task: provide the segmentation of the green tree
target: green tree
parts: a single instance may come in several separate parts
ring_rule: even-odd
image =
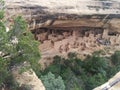
[[[4,83],[5,81],[9,74],[8,75],[9,71],[8,73],[6,65],[7,64],[0,56],[0,88]]]
[[[74,72],[71,72],[73,71],[69,68],[65,70],[62,76],[63,78],[64,76],[64,81],[66,86],[66,90],[75,90],[76,89],[81,90],[81,87],[83,90],[84,86],[83,82],[81,78],[76,76]]]
[[[106,77],[99,73],[93,76],[89,77],[86,78],[85,86],[85,90],[91,90],[96,87],[101,85],[101,84],[105,83],[106,79]]]
[[[55,78],[55,75],[50,72],[46,75],[41,77],[41,79],[46,89],[47,90],[65,90],[65,86],[63,81],[61,77],[60,76],[57,78]]]
[[[5,27],[3,23],[1,21],[0,27],[1,25],[0,35],[1,33],[0,39],[1,37],[0,42],[1,40],[0,44],[1,44],[0,50],[2,53],[1,58],[5,59],[7,60],[9,64],[9,68],[17,64],[19,64],[25,62],[25,61],[30,63],[31,66],[35,71],[37,66],[38,69],[38,63],[37,65],[39,58],[40,60],[40,54],[38,48],[38,44],[40,44],[36,41],[35,41],[33,36],[30,31],[26,31],[26,25],[24,20],[19,16],[20,17],[15,18],[14,23],[12,30],[11,30],[8,32],[5,31]]]
[[[108,79],[115,75],[116,73],[120,71],[120,65],[116,65],[118,66],[109,66],[107,69],[107,77]]]
[[[120,51],[116,51],[111,57],[111,62],[112,60],[113,65],[119,65],[120,63]]]
[[[40,69],[40,65],[38,64],[38,60],[40,60],[40,55],[38,47],[39,43],[36,41],[35,40],[33,36],[30,31],[27,31],[27,26],[25,22],[22,18],[23,17],[19,16],[18,17],[14,19],[14,24],[12,25],[12,29],[10,31],[6,32],[6,28],[4,24],[3,16],[4,15],[0,13],[0,20],[1,18],[0,23],[0,90],[1,88],[1,87],[6,86],[10,86],[11,88],[12,83],[11,76],[12,78],[11,73],[11,68],[12,68],[17,65],[22,64],[24,62],[28,62],[32,68],[32,69],[36,71],[36,73],[38,73]],[[10,79],[11,81],[8,80]],[[13,90],[12,88],[11,90]]]
[[[106,70],[105,72],[106,68],[107,70],[108,64],[105,58],[94,55],[91,57],[87,58],[84,62],[83,68],[84,68],[86,72],[90,72],[88,73],[94,75],[94,74],[101,73],[105,75],[106,75]]]
[[[0,19],[3,19],[4,15],[4,9],[5,5],[3,4],[6,3],[2,0],[0,0]]]

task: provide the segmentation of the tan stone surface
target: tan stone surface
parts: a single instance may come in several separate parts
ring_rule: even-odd
[[[52,44],[51,40],[47,40],[45,41],[39,45],[39,50],[40,48],[41,52],[47,50],[49,50],[53,48],[53,44]]]
[[[83,14],[99,14],[97,13],[102,14],[100,13],[105,14],[112,14],[110,13],[114,14],[112,13],[116,14],[120,13],[120,12],[117,13],[116,11],[120,11],[118,10],[120,9],[116,9],[117,8],[119,8],[119,1],[114,2],[110,2],[113,3],[113,6],[110,8],[116,8],[115,9],[107,9],[103,10],[101,8],[98,12],[96,9],[92,9],[92,10],[87,7],[88,6],[94,5],[98,5],[99,7],[103,7],[99,1],[98,2],[93,0],[83,0],[85,1],[81,0],[59,0],[61,1],[53,0],[5,0],[7,5],[13,6],[11,5],[14,4],[14,6],[20,6],[31,5],[35,5],[39,6],[48,7],[42,10],[53,13],[61,13],[76,14],[78,15]]]
[[[40,79],[36,76],[35,72],[31,69],[28,70],[22,73],[20,73],[20,68],[23,68],[23,66],[18,66],[14,68],[12,72],[13,74],[13,76],[17,82],[18,82],[20,86],[24,85],[29,86],[31,90],[45,90],[45,88]]]

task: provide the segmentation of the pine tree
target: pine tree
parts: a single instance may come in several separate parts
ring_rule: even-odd
[[[5,21],[4,16],[4,12],[3,7],[0,11],[0,90],[1,90],[2,87],[12,87],[13,83],[11,79],[12,79],[11,69],[17,65],[19,65],[25,62],[28,62],[33,70],[37,72],[40,70],[40,66],[39,66],[38,62],[40,59],[40,55],[38,47],[39,43],[36,41],[35,40],[33,36],[30,31],[27,31],[27,25],[24,20],[23,20],[21,16],[16,17],[14,20],[14,24],[12,26],[11,30],[7,32],[6,29],[6,27],[4,23]],[[0,5],[2,5],[3,1],[0,1]],[[13,90],[12,88],[11,90]]]
[[[41,77],[41,81],[42,80],[44,85],[46,89],[47,90],[65,90],[65,86],[63,81],[61,77],[60,76],[57,78],[55,78],[55,75],[50,72],[46,75]]]

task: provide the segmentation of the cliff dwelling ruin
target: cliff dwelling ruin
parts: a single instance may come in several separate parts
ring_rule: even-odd
[[[109,20],[105,23],[105,21],[101,21],[101,19],[91,19],[93,18],[88,19],[84,18],[81,18],[77,20],[64,20],[58,19],[51,21],[53,20],[49,20],[46,22],[44,24],[41,28],[33,30],[32,33],[34,33],[35,37],[35,39],[39,41],[40,43],[39,48],[42,53],[43,58],[46,58],[50,60],[48,61],[53,60],[50,58],[56,56],[54,55],[59,55],[63,57],[67,57],[67,54],[71,52],[76,53],[77,53],[78,57],[83,58],[84,58],[88,55],[91,55],[94,51],[98,51],[100,50],[105,51],[104,56],[108,56],[112,54],[115,50],[120,49],[119,45],[120,39],[119,30],[118,32],[116,28],[116,31],[110,28],[111,26],[109,25],[112,25],[108,22]],[[111,51],[112,48],[112,53]]]
[[[12,21],[10,17],[14,17],[17,12],[17,15],[22,15],[25,20],[27,21],[29,29],[34,34],[36,41],[37,39],[40,43],[39,48],[41,52],[43,60],[39,60],[43,63],[46,63],[47,58],[49,61],[53,59],[50,59],[56,55],[59,55],[65,57],[66,57],[69,52],[72,52],[77,53],[80,58],[83,58],[87,56],[87,55],[91,55],[94,51],[103,50],[105,55],[106,56],[112,53],[116,50],[120,49],[120,30],[119,32],[120,26],[119,28],[120,22],[120,15],[115,13],[116,15],[115,17],[114,14],[109,14],[112,12],[107,12],[110,10],[106,9],[105,8],[104,14],[97,15],[95,14],[99,12],[98,11],[94,11],[87,8],[85,8],[86,13],[81,13],[83,9],[83,7],[81,10],[81,7],[77,7],[78,10],[80,10],[80,14],[71,11],[72,9],[66,5],[65,6],[65,2],[63,5],[58,8],[58,6],[53,6],[57,8],[53,12],[49,12],[49,9],[53,11],[53,8],[46,4],[45,5],[41,3],[43,2],[44,4],[44,0],[38,2],[42,2],[34,5],[32,5],[26,1],[25,0],[25,5],[22,5],[22,3],[16,2],[12,2],[12,4],[8,3],[6,3],[7,8],[6,9],[6,14],[7,20],[11,22]],[[63,12],[59,11],[62,9],[60,7],[62,7],[63,8]],[[81,3],[82,2],[77,2],[76,5]],[[87,5],[91,5],[88,2]],[[76,8],[75,10],[73,6],[73,9],[75,12]],[[114,9],[118,11],[118,8]],[[104,8],[102,7],[102,5],[100,9]],[[90,14],[88,16],[88,13],[92,13]],[[102,11],[99,13],[103,13]],[[49,3],[53,4],[52,2]],[[63,2],[64,1],[60,2],[63,3]],[[31,3],[34,4],[34,2]],[[55,2],[53,3],[58,3],[56,2]],[[84,4],[82,5],[86,5],[86,4]]]
[[[101,34],[102,36],[104,29],[100,26],[102,25],[96,25],[94,24],[98,22],[90,21],[87,20],[87,21],[80,19],[82,20],[57,20],[51,25],[41,27],[41,28],[34,31],[32,32],[35,32],[35,38],[39,41],[41,42],[40,49],[42,51],[53,49],[55,50],[52,50],[57,52],[58,53],[62,53],[60,54],[65,53],[71,52],[78,50],[76,51],[80,50],[79,51],[83,50],[84,52],[84,49],[90,45],[92,45],[92,43],[96,43],[98,42],[94,39],[100,38],[98,39],[102,38]],[[87,22],[88,21],[90,23],[89,25]]]
[[[119,81],[120,81],[119,74],[108,81],[107,83],[103,84],[105,81],[112,77],[115,73],[119,71],[120,67],[119,54],[120,56],[120,0],[5,0],[5,18],[1,19],[5,27],[3,30],[6,28],[6,32],[2,39],[5,47],[5,49],[1,50],[1,60],[5,62],[1,62],[1,67],[3,66],[5,67],[5,71],[1,68],[3,75],[7,75],[2,79],[6,81],[0,84],[3,88],[3,89],[7,87],[14,88],[9,85],[14,85],[12,79],[12,83],[8,82],[6,78],[12,78],[10,77],[13,73],[13,78],[18,82],[17,86],[15,84],[15,90],[18,86],[22,86],[27,89],[31,89],[40,90],[51,89],[55,88],[57,90],[60,88],[65,88],[65,90],[76,89],[91,90],[95,88],[94,90],[107,90],[113,87],[118,88],[117,90],[120,88]],[[24,18],[20,21],[18,17],[15,22],[14,19],[18,16]],[[51,75],[54,80],[49,82],[49,76],[51,79]],[[26,21],[22,24],[22,20]],[[28,25],[26,29],[24,25]],[[55,84],[56,80],[58,83]],[[2,31],[3,35],[5,33]],[[7,52],[5,51],[7,48]],[[96,86],[100,86],[96,88]],[[8,60],[9,62],[5,61]],[[8,35],[8,37],[5,36]],[[50,83],[50,85],[47,84]]]

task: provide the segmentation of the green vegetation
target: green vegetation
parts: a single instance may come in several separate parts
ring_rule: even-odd
[[[53,75],[50,71],[47,75],[41,77],[41,79],[43,82],[46,88],[46,90],[65,90],[65,86],[63,81],[61,77],[60,76],[57,78],[55,78],[54,73]]]
[[[112,60],[111,58],[113,64],[116,65],[120,65],[120,51],[116,51],[112,56]]]
[[[75,53],[69,53],[68,55],[68,59],[65,59],[55,55],[53,63],[45,69],[42,73],[44,75],[45,75],[49,72],[52,72],[56,77],[61,76],[64,81],[65,85],[65,90],[91,90],[96,87],[104,83],[110,78],[114,75],[120,70],[120,66],[115,64],[116,63],[111,63],[114,59],[118,60],[118,61],[114,61],[118,63],[120,54],[117,50],[109,59],[104,57],[100,57],[100,51],[99,53],[95,53],[94,51],[93,56],[89,56],[84,60],[82,61],[78,58],[77,58]],[[45,86],[47,85],[45,84],[44,84]]]
[[[2,9],[0,15],[0,90],[4,87],[5,88],[9,88],[9,90],[20,90],[17,88],[18,86],[14,81],[13,77],[12,76],[11,69],[16,66],[22,64],[24,62],[28,62],[30,64],[30,68],[31,68],[37,73],[38,73],[40,69],[40,65],[38,64],[38,60],[40,60],[40,54],[38,48],[38,42],[34,40],[34,38],[30,31],[27,31],[27,26],[24,20],[19,16],[14,19],[14,23],[11,28],[10,31],[6,32],[6,28],[4,24],[3,14]]]
[[[30,31],[27,31],[27,26],[24,20],[19,15],[18,17],[14,19],[14,23],[10,29],[10,31],[6,32],[6,28],[4,22],[6,21],[2,18],[4,18],[4,14],[3,7],[0,11],[0,90],[2,90],[2,88],[6,88],[10,90],[30,90],[30,86],[23,85],[22,87],[18,87],[20,86],[15,82],[13,77],[11,71],[12,68],[22,64],[22,63],[26,62],[31,66],[29,67],[22,67],[20,71],[18,72],[22,73],[30,68],[32,68],[43,82],[43,83],[46,88],[46,90],[91,90],[97,86],[101,85],[105,82],[120,70],[120,51],[116,51],[112,56],[108,58],[102,57],[100,55],[101,51],[95,52],[94,51],[93,56],[88,56],[85,60],[81,61],[81,59],[77,57],[75,53],[69,53],[68,55],[68,59],[63,58],[59,56],[55,56],[52,64],[45,69],[44,71],[40,71],[40,64],[39,66],[38,61],[40,58],[40,54],[38,48],[38,42],[34,40],[34,38]],[[1,2],[4,6],[4,2],[0,0],[0,4]]]

